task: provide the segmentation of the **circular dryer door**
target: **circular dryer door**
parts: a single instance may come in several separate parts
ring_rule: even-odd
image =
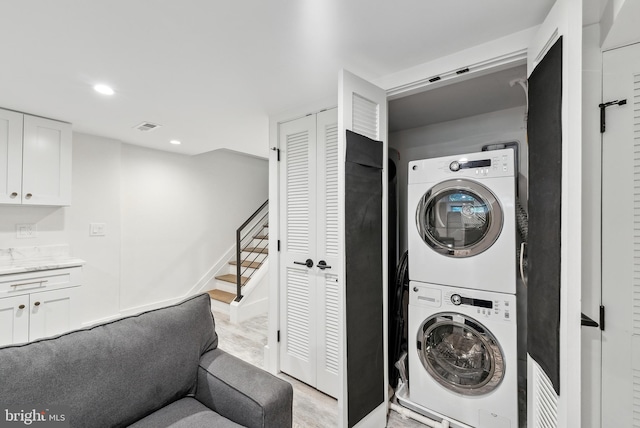
[[[501,232],[503,223],[503,213],[501,205],[493,193],[483,185],[474,181],[461,179],[443,181],[433,187],[423,195],[418,204],[416,212],[416,223],[419,234],[425,243],[441,254],[452,257],[468,257],[476,255],[488,249],[498,238]]]
[[[486,394],[494,390],[502,381],[505,371],[505,365],[503,352],[496,339],[483,325],[471,318],[457,313],[441,313],[432,316],[425,320],[418,332],[417,342],[419,358],[427,372],[440,384],[451,391],[462,394],[475,396]]]

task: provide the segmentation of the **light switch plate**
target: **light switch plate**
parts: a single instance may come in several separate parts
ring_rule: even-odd
[[[90,236],[106,236],[106,224],[104,223],[90,223]]]
[[[36,224],[16,224],[16,237],[20,239],[37,238],[37,229]]]

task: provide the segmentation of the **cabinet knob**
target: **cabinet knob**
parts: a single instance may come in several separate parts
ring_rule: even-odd
[[[34,306],[39,306],[40,304],[40,302],[38,301],[34,303]]]
[[[10,198],[15,198],[19,195],[18,194],[17,192],[13,192],[10,194]]]
[[[25,196],[26,199],[30,199],[33,195],[31,193],[27,193]]]
[[[25,305],[23,304],[22,304],[18,306],[18,309],[23,310],[21,309],[25,309]]]

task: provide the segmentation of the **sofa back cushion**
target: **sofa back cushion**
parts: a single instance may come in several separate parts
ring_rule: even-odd
[[[208,295],[202,294],[172,306],[148,312],[31,343],[0,348],[0,403],[4,406],[18,406],[26,411],[36,406],[68,406],[70,425],[74,427],[125,426],[194,391],[200,355],[217,347],[217,338]]]

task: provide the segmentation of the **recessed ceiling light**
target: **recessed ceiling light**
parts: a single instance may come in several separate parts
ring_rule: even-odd
[[[181,141],[177,140],[170,140],[170,143],[174,145],[180,145],[181,143]]]
[[[95,91],[104,95],[112,95],[114,94],[114,90],[109,86],[104,84],[97,84],[93,87]]]

